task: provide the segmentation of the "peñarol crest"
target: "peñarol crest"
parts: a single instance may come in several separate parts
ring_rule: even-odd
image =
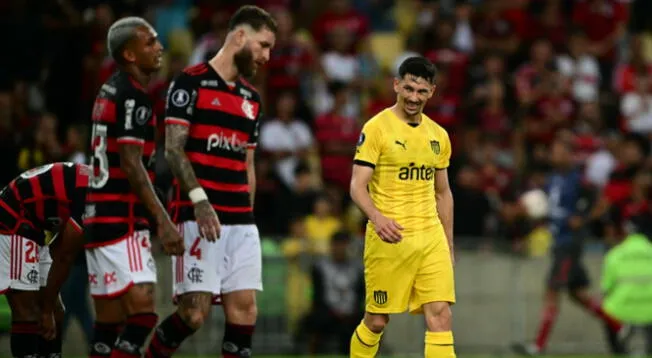
[[[435,154],[440,154],[440,145],[438,141],[434,140],[430,141],[431,148]]]

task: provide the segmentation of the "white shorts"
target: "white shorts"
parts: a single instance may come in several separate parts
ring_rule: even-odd
[[[262,258],[259,233],[256,225],[222,225],[220,239],[215,242],[211,242],[200,238],[198,227],[195,221],[188,221],[179,225],[180,232],[184,238],[186,250],[182,257],[172,256],[173,278],[173,290],[175,299],[180,295],[191,292],[211,292],[215,297],[214,303],[219,303],[219,294],[245,290],[257,290],[262,291]]]
[[[89,283],[91,294],[94,298],[116,298],[123,295],[136,283],[156,283],[156,266],[151,251],[150,232],[146,230],[134,232],[134,233],[117,242],[104,246],[95,247],[86,249]]]
[[[46,285],[47,279],[52,262],[47,246],[39,246],[35,241],[16,235],[0,235],[0,294],[3,294],[10,289],[25,291],[37,291],[42,287]]]

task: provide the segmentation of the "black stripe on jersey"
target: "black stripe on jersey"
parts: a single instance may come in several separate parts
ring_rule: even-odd
[[[219,111],[214,111],[202,109],[195,109],[195,112],[191,120],[192,124],[198,124],[210,126],[212,125],[231,129],[247,133],[252,133],[257,120],[253,120],[243,117],[237,116],[232,114]]]
[[[375,164],[373,164],[369,162],[361,160],[355,160],[352,162],[357,165],[369,167],[373,169],[375,168]]]
[[[211,181],[216,182],[228,184],[248,184],[248,179],[245,171],[235,171],[227,169],[211,167],[195,163],[192,163],[195,173],[197,178]]]

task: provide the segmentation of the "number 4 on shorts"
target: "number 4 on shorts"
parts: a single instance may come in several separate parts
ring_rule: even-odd
[[[191,247],[189,252],[190,256],[193,256],[197,258],[197,260],[201,260],[202,252],[201,248],[199,246],[199,242],[200,244],[201,237],[197,237]]]

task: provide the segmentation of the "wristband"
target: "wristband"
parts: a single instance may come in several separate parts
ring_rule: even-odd
[[[198,187],[193,189],[188,193],[188,195],[192,203],[195,204],[202,201],[208,200],[207,194],[205,192],[202,187]]]

